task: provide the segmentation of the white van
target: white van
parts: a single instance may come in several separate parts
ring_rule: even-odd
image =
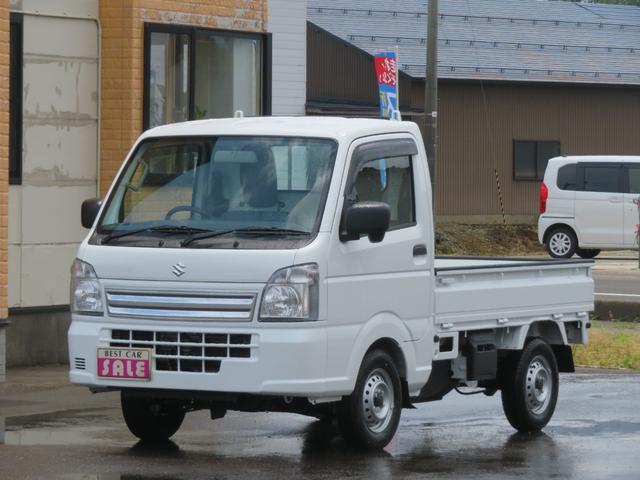
[[[637,202],[640,197],[640,156],[565,156],[549,160],[540,192],[540,213],[538,225],[539,241],[544,244],[552,257],[569,258],[576,253],[583,258],[593,258],[604,249],[632,249],[636,244],[636,229],[640,221]]]

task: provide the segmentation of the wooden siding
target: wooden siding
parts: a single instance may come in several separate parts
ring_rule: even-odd
[[[501,213],[496,182],[496,170],[500,179],[506,213],[510,215],[536,215],[538,206],[539,181],[513,181],[513,140],[554,140],[560,142],[562,155],[605,154],[640,154],[640,89],[547,85],[491,84],[469,83],[445,83],[440,90],[439,121],[439,152],[437,194],[437,212],[442,215],[496,215]]]

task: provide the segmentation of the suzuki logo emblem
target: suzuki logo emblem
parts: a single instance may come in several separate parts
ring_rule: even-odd
[[[172,266],[172,273],[178,277],[179,277],[186,273],[186,266],[181,262],[179,262]]]

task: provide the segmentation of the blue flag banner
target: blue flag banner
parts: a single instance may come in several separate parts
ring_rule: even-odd
[[[377,80],[379,88],[380,102],[380,113],[383,118],[393,118],[399,110],[399,83],[397,59],[397,55],[395,51],[378,52],[374,57]]]

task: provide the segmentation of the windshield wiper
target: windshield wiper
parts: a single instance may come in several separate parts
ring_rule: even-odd
[[[183,240],[180,244],[181,247],[185,247],[193,242],[198,240],[212,238],[229,234],[238,233],[277,235],[310,235],[311,232],[299,230],[274,227],[244,227],[234,229],[206,232],[194,235]]]
[[[212,231],[207,229],[186,226],[184,225],[161,225],[157,226],[154,226],[117,233],[111,232],[101,239],[101,244],[105,244],[115,239],[150,231],[152,232],[175,233],[190,233],[199,232],[212,233]]]

